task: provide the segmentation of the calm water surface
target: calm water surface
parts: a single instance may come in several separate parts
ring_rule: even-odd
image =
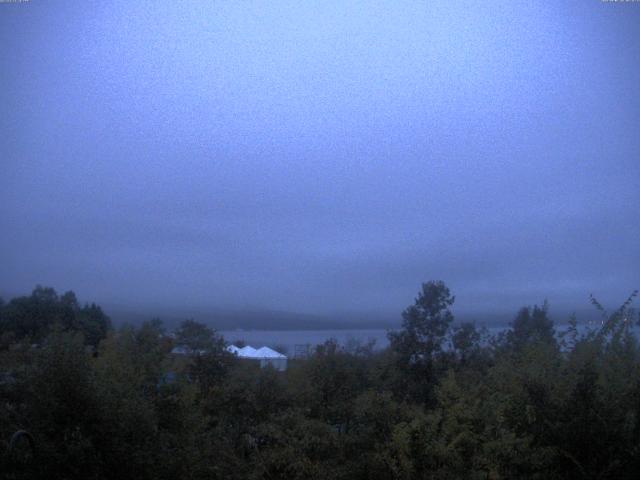
[[[371,340],[375,340],[375,349],[385,349],[389,343],[386,329],[353,329],[351,330],[285,330],[281,331],[269,330],[229,330],[220,332],[228,343],[235,343],[240,341],[257,348],[264,346],[274,348],[288,355],[292,355],[295,351],[296,345],[308,345],[312,348],[332,338],[336,340],[342,346],[354,341],[364,344]],[[493,334],[502,331],[506,327],[495,327],[488,330]]]
[[[333,330],[231,330],[220,331],[227,342],[234,343],[241,341],[256,348],[267,346],[275,349],[287,355],[293,355],[296,350],[296,345],[308,345],[310,349],[332,338],[337,340],[340,345],[345,345],[354,341],[364,344],[371,340],[375,340],[375,349],[382,349],[388,347],[387,329],[335,329]],[[493,326],[485,328],[490,335],[496,335],[508,328],[507,326]],[[567,325],[556,325],[555,330],[559,333],[566,330]],[[584,332],[587,326],[583,325],[578,328]]]

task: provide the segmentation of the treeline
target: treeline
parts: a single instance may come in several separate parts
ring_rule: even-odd
[[[51,332],[53,327],[57,327],[67,331],[81,332],[86,343],[95,347],[107,334],[111,327],[110,319],[106,316],[100,307],[93,303],[81,306],[78,301],[74,292],[70,291],[59,296],[54,289],[37,286],[30,296],[15,297],[7,305],[0,297],[0,347],[5,347],[14,342],[42,342]]]
[[[333,340],[319,346],[309,359],[290,361],[287,373],[244,363],[226,351],[224,340],[214,331],[194,321],[185,321],[173,337],[166,334],[159,319],[114,330],[98,306],[80,306],[72,293],[58,297],[52,289],[37,288],[31,296],[0,304],[0,470],[3,478],[108,479],[458,479],[566,478],[605,479],[635,478],[640,468],[640,350],[633,329],[639,320],[630,305],[635,293],[611,315],[593,300],[604,317],[601,325],[584,333],[573,318],[565,332],[556,332],[545,305],[521,309],[506,332],[494,338],[470,324],[455,324],[451,308],[455,300],[443,282],[424,283],[415,303],[404,311],[402,329],[389,333],[390,347],[380,352],[368,344],[339,345]],[[191,355],[171,355],[176,343],[187,348]]]

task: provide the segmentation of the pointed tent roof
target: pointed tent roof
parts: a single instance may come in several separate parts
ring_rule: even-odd
[[[253,358],[257,357],[257,350],[250,346],[246,346],[244,347],[239,349],[237,354],[241,357]]]
[[[227,346],[228,351],[237,355],[242,358],[252,358],[256,359],[273,358],[287,358],[286,356],[268,347],[264,346],[258,349],[254,349],[254,348],[250,346],[246,346],[241,349],[234,345]]]
[[[258,356],[262,358],[286,358],[285,355],[281,354],[278,352],[265,346],[264,346],[257,350],[257,352]]]

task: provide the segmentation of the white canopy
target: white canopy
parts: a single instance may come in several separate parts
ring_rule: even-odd
[[[239,357],[244,358],[262,359],[271,358],[286,358],[286,356],[268,347],[264,346],[258,349],[255,349],[251,346],[247,346],[240,348],[234,345],[230,345],[228,348],[229,352],[237,354]]]
[[[257,355],[261,358],[286,358],[286,356],[276,351],[265,346],[264,346],[257,350]]]
[[[234,345],[230,345],[226,349],[240,358],[247,359],[253,361],[259,362],[261,368],[271,367],[279,371],[285,371],[287,368],[287,364],[288,360],[286,356],[272,349],[265,346],[258,349],[248,346],[240,348]]]
[[[246,346],[244,347],[239,349],[237,353],[239,357],[250,358],[257,358],[257,350],[250,346]]]

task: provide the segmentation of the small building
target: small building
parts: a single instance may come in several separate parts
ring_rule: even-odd
[[[248,346],[240,348],[234,345],[230,345],[227,350],[242,359],[259,362],[262,369],[269,366],[279,371],[286,371],[287,367],[287,357],[284,355],[268,347],[264,346],[258,349]]]
[[[197,350],[193,350],[189,348],[182,345],[177,345],[172,349],[170,353],[174,355],[180,355],[187,356],[192,355],[190,356],[197,355],[203,355],[207,353],[207,351],[203,349]]]

